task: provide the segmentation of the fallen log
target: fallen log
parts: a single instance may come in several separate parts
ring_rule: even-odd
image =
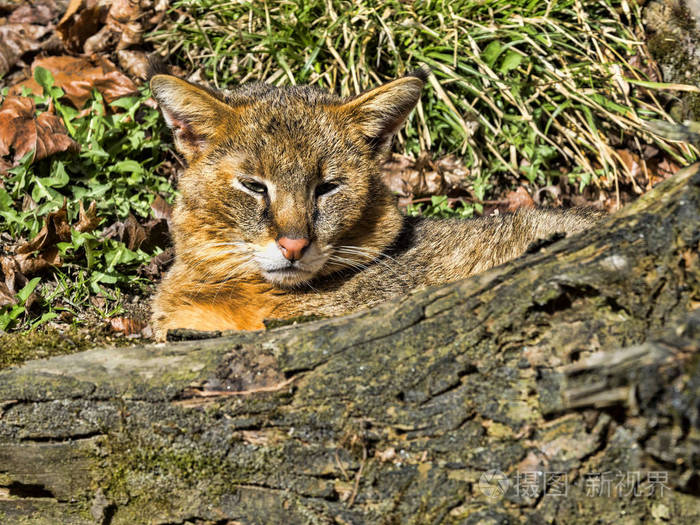
[[[179,333],[183,341],[117,349],[100,349],[38,361],[0,372],[0,523],[200,524],[247,523],[566,523],[662,521],[697,523],[700,518],[700,293],[700,168],[696,165],[682,171],[590,232],[540,245],[518,260],[468,280],[423,290],[353,315],[256,332],[217,334]]]

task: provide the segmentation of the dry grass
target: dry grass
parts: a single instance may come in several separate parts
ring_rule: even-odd
[[[670,120],[659,97],[669,86],[651,82],[641,67],[652,62],[643,43],[638,3],[570,0],[561,2],[503,1],[386,1],[290,0],[275,2],[180,1],[175,2],[169,23],[149,37],[159,52],[190,70],[196,70],[220,89],[250,80],[277,84],[314,83],[347,96],[425,63],[434,71],[420,105],[399,140],[405,151],[459,152],[468,166],[475,197],[482,200],[499,175],[527,178],[531,184],[546,185],[563,172],[583,187],[591,181],[609,187],[621,180],[634,183],[630,168],[618,151],[624,148],[642,156],[642,171],[647,169],[642,152],[645,144],[653,144],[681,164],[695,159],[695,151],[647,133],[644,120]]]

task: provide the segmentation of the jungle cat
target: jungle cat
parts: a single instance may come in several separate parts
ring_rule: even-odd
[[[597,214],[586,210],[525,209],[512,214],[464,220],[444,220],[402,216],[394,197],[382,181],[379,168],[394,135],[418,101],[429,71],[422,69],[345,100],[311,86],[274,87],[266,84],[245,84],[225,95],[161,73],[151,78],[151,89],[173,134],[176,148],[188,164],[179,182],[180,194],[171,217],[176,257],[173,265],[159,286],[152,305],[154,330],[160,339],[172,328],[252,330],[263,328],[263,320],[312,314],[329,317],[365,308],[418,287],[454,281],[483,271],[522,255],[530,243],[558,232],[574,234],[595,222]]]

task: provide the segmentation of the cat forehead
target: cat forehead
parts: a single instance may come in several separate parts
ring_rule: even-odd
[[[246,105],[252,102],[269,105],[271,107],[279,106],[283,107],[289,104],[306,106],[329,105],[337,105],[342,103],[342,99],[318,87],[309,85],[277,87],[268,84],[256,83],[247,83],[233,89],[221,92],[219,97],[232,106]]]
[[[250,173],[257,172],[271,177],[281,173],[304,173],[308,175],[326,170],[336,165],[352,163],[364,157],[362,146],[350,132],[349,125],[327,108],[319,105],[311,106],[303,103],[275,104],[267,105],[264,100],[251,105],[247,105],[236,115],[228,134],[220,137],[216,146],[209,155],[210,163],[219,161]]]
[[[279,158],[272,161],[268,159],[262,163],[260,159],[244,153],[232,151],[220,158],[216,167],[216,172],[222,177],[232,182],[237,179],[250,179],[273,183],[278,190],[292,193],[305,192],[308,187],[323,179],[334,178],[338,172],[334,165],[325,161],[319,157],[312,159],[308,158],[294,162],[294,158]]]

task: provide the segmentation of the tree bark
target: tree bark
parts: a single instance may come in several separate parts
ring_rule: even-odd
[[[634,523],[645,520],[697,523],[700,518],[700,268],[700,171],[697,165],[680,172],[592,231],[533,248],[526,256],[474,278],[413,293],[362,313],[264,331],[214,335],[178,334],[191,340],[119,349],[100,349],[33,362],[0,372],[0,523],[98,523],[103,524],[174,523],[442,523]]]

